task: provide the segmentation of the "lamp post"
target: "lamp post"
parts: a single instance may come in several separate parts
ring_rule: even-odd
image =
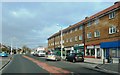
[[[12,55],[12,38],[11,41],[11,50],[10,54]]]
[[[61,27],[58,23],[57,26],[60,26],[61,31],[60,29],[61,33],[61,43],[60,41],[61,45],[61,60],[63,57],[63,40],[62,29],[62,25]]]

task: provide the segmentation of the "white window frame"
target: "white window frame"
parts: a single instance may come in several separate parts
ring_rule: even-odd
[[[70,38],[70,42],[72,42],[72,38]]]
[[[77,29],[79,28],[75,28],[75,31],[79,30]]]
[[[109,19],[115,18],[115,10],[113,13],[112,11],[109,15]]]
[[[71,28],[70,33],[72,33],[73,32]]]
[[[83,28],[82,24],[81,26],[80,24],[79,29],[82,30]]]
[[[92,38],[92,33],[90,31],[87,35],[87,38]]]
[[[88,20],[87,27],[89,27],[93,24],[91,23],[93,22],[89,21]]]
[[[68,42],[68,39],[66,39],[66,42]]]
[[[100,37],[100,31],[98,30],[97,29],[94,33],[94,37]]]
[[[64,40],[61,42],[64,43]]]
[[[77,36],[75,36],[75,41],[77,41]]]
[[[79,40],[82,40],[82,35],[80,35],[79,38]]]
[[[116,33],[116,29],[117,31],[116,26],[110,26],[109,29],[109,34],[113,34]]]
[[[99,19],[97,17],[94,22],[95,25],[98,25],[99,21]]]

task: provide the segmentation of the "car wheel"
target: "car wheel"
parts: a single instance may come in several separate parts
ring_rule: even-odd
[[[72,62],[75,63],[75,59],[73,59]]]
[[[68,61],[68,59],[64,59],[67,61]]]
[[[84,59],[81,61],[84,62]]]

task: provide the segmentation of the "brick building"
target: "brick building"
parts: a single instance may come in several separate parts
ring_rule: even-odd
[[[120,56],[120,2],[115,2],[112,6],[108,8],[93,15],[89,17],[85,17],[85,19],[75,24],[70,26],[67,28],[62,30],[63,34],[63,46],[64,50],[69,52],[70,50],[83,51],[85,56],[85,57],[92,58],[101,58],[103,59],[109,57],[111,54],[111,56],[117,58],[115,57],[120,57],[119,54]],[[59,49],[60,51],[61,44],[60,46],[61,35],[61,31],[58,32],[48,38],[48,49],[51,50]]]

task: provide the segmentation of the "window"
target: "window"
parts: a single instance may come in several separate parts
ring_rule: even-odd
[[[110,26],[109,29],[109,34],[117,33],[116,32],[116,26]]]
[[[89,56],[94,56],[95,54],[95,50],[93,49],[87,49],[86,51],[86,55]]]
[[[66,39],[66,42],[68,42],[68,39]]]
[[[113,12],[109,14],[109,19],[111,19],[115,17],[115,12]]]
[[[91,26],[92,22],[90,20],[87,25],[87,27]]]
[[[95,24],[96,26],[99,22],[99,19],[97,17],[95,20]]]
[[[91,38],[92,37],[92,33],[90,31],[87,35],[87,38]]]
[[[73,33],[75,30],[75,28],[73,28],[72,31]]]
[[[72,38],[70,38],[70,42],[72,42]]]
[[[70,33],[72,33],[72,30],[70,30]]]
[[[75,38],[75,41],[77,41],[77,35]]]
[[[119,54],[120,53],[119,48],[112,48],[108,49],[110,50],[110,55],[113,57],[120,57]]]
[[[94,37],[99,37],[100,35],[100,31],[96,30],[94,33]]]
[[[75,28],[75,30],[76,32],[78,28]]]
[[[82,40],[82,35],[80,35],[79,38],[79,40]]]
[[[81,24],[79,28],[81,31],[83,28],[83,26]]]

